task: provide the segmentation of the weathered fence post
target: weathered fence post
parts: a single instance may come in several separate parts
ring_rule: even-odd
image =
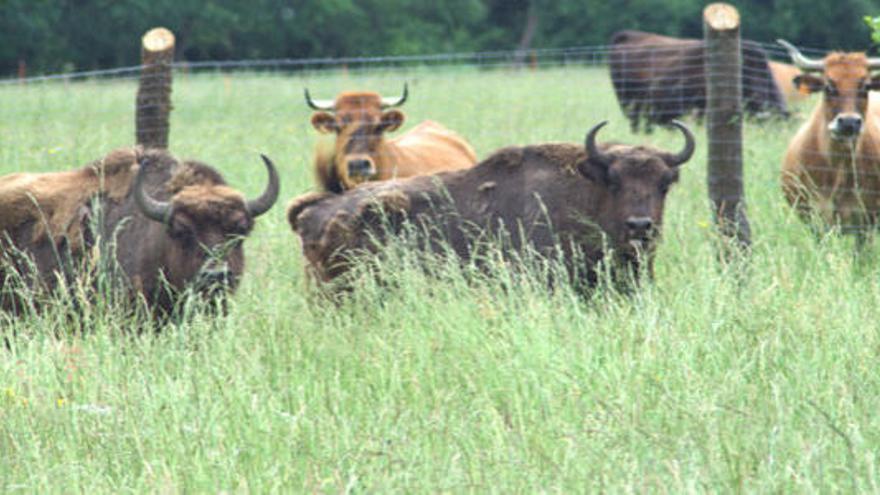
[[[750,229],[745,208],[742,167],[742,66],[740,40],[740,15],[733,6],[723,3],[714,3],[706,7],[703,12],[704,26],[707,102],[708,164],[708,192],[714,207],[715,220],[721,234],[735,241],[738,246],[746,249],[750,244]]]
[[[170,113],[172,108],[170,98],[172,87],[172,78],[171,65],[173,61],[175,38],[169,30],[159,27],[149,31],[142,37],[142,71],[136,99],[136,142],[146,147],[168,148],[169,121]]]

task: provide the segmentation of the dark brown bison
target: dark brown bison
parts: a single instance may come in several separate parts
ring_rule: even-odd
[[[796,84],[812,93],[822,92],[822,99],[817,102],[811,115],[791,139],[782,164],[782,187],[788,201],[808,221],[814,213],[827,223],[840,225],[845,231],[856,233],[860,242],[880,223],[880,115],[880,104],[872,90],[880,89],[880,77],[874,74],[880,67],[880,58],[869,58],[862,52],[833,52],[818,60],[809,59],[787,41],[778,40],[789,52],[793,62],[806,73],[796,77]]]
[[[342,192],[364,182],[406,177],[471,167],[476,163],[476,156],[470,145],[454,132],[433,121],[424,121],[403,135],[387,140],[385,134],[396,130],[403,124],[405,117],[402,112],[392,108],[402,105],[407,99],[408,91],[406,85],[401,98],[387,98],[371,92],[343,92],[333,101],[314,101],[306,88],[305,95],[307,104],[317,111],[311,118],[312,125],[320,132],[336,134],[335,146],[326,149],[319,146],[315,159],[315,169],[320,188],[332,192]]]
[[[268,158],[262,157],[270,177],[265,190],[258,198],[249,200],[230,187],[215,169],[196,161],[180,161],[165,151],[131,148],[117,150],[83,168],[67,172],[37,174],[25,173],[7,175],[0,179],[0,308],[18,313],[26,305],[39,307],[41,299],[61,283],[68,285],[75,279],[84,279],[99,266],[107,267],[123,284],[125,293],[140,297],[159,314],[169,314],[185,290],[190,289],[204,296],[218,295],[234,289],[244,269],[242,242],[253,227],[254,219],[272,208],[280,191],[277,170]]]
[[[501,149],[471,169],[365,185],[342,194],[310,193],[294,199],[288,209],[288,222],[301,238],[303,252],[315,277],[327,281],[347,272],[352,253],[379,249],[374,240],[399,233],[406,222],[415,223],[419,232],[431,232],[428,244],[437,251],[447,242],[462,259],[470,259],[477,248],[475,239],[499,234],[510,241],[502,245],[517,252],[530,245],[541,256],[552,256],[561,252],[575,286],[584,288],[596,284],[598,263],[613,252],[614,266],[627,268],[626,273],[636,273],[644,260],[650,273],[654,250],[661,228],[664,204],[668,189],[678,178],[680,166],[694,154],[694,136],[682,123],[672,122],[684,135],[686,143],[682,152],[670,153],[650,147],[595,142],[596,134],[607,122],[600,123],[589,131],[584,145],[547,144]]]
[[[630,122],[633,131],[638,131],[643,119],[645,130],[649,132],[654,124],[666,125],[672,120],[694,111],[701,117],[706,107],[705,58],[704,42],[700,40],[676,38],[638,31],[627,30],[615,33],[611,38],[609,60],[612,81],[619,104]],[[744,110],[751,114],[774,113],[784,117],[788,115],[785,99],[776,84],[769,68],[767,56],[757,43],[746,40],[742,41],[742,89]]]

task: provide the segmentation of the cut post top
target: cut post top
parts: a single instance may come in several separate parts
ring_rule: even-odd
[[[738,29],[740,25],[740,17],[736,8],[729,4],[723,3],[714,3],[707,6],[704,10],[704,20],[708,26],[715,30],[724,31]]]

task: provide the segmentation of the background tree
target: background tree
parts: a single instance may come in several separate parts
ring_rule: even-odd
[[[31,74],[137,65],[140,34],[159,24],[175,32],[178,43],[177,58],[190,61],[236,59],[326,57],[413,54],[593,45],[605,44],[613,32],[622,29],[639,29],[676,36],[701,37],[700,17],[704,2],[695,0],[620,0],[613,2],[594,0],[449,0],[438,2],[415,0],[219,0],[0,0],[0,75],[14,75],[20,61],[26,61]],[[744,37],[768,42],[782,36],[800,45],[832,49],[866,49],[869,30],[861,19],[880,10],[877,0],[837,0],[829,3],[800,0],[730,0],[742,13]]]

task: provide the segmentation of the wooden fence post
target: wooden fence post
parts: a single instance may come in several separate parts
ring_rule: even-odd
[[[713,204],[716,223],[721,234],[736,242],[741,248],[748,248],[751,244],[749,223],[746,214],[744,196],[742,153],[742,67],[740,40],[740,15],[733,6],[723,3],[714,3],[707,6],[703,11],[704,26],[707,102],[708,166],[707,176],[709,196]]]
[[[142,71],[136,99],[136,142],[146,147],[168,148],[169,122],[170,112],[172,108],[170,98],[172,87],[172,78],[171,65],[173,61],[175,38],[169,30],[159,27],[149,31],[142,37]]]

